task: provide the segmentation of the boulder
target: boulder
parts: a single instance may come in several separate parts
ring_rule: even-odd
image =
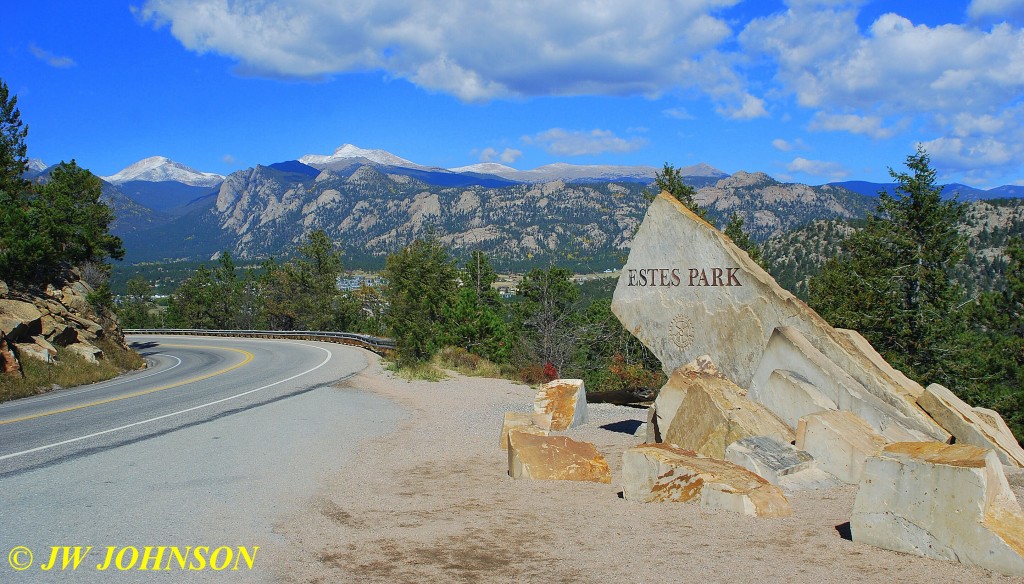
[[[700,358],[692,363],[674,372],[655,400],[654,426],[661,441],[714,458],[724,459],[727,446],[737,440],[752,436],[770,436],[789,444],[794,438],[793,430],[765,407],[746,398],[747,392],[729,380],[705,358]]]
[[[758,475],[775,485],[779,485],[781,477],[809,469],[814,466],[814,460],[812,456],[788,443],[783,443],[772,437],[760,436],[755,436],[739,440],[729,445],[726,450],[726,460],[744,468]]]
[[[544,436],[513,429],[508,433],[508,473],[512,478],[519,479],[587,481],[605,483],[611,483],[610,467],[592,443],[575,441],[565,436]]]
[[[25,342],[23,343],[14,343],[14,348],[18,355],[23,359],[27,357],[46,363],[51,363],[53,355],[47,349],[33,342]]]
[[[629,259],[621,272],[611,308],[623,325],[658,356],[667,374],[707,353],[724,375],[741,387],[750,387],[770,337],[777,328],[787,325],[802,334],[822,355],[864,387],[867,392],[915,421],[913,429],[939,440],[944,439],[944,432],[917,409],[912,395],[918,390],[906,388],[910,380],[894,374],[892,368],[881,364],[875,352],[850,335],[837,332],[805,304],[780,286],[759,266],[724,235],[665,192],[660,194],[652,203],[631,244]],[[768,369],[767,375],[776,369],[795,370],[782,362]]]
[[[32,337],[33,343],[43,349],[48,353],[51,358],[57,356],[57,352],[54,346],[47,341],[47,339],[40,335]]]
[[[0,334],[0,373],[7,375],[21,375],[21,370],[20,363],[4,337]]]
[[[943,386],[932,383],[918,399],[918,404],[940,424],[953,435],[957,443],[964,443],[995,450],[1003,464],[1019,467],[1024,466],[1024,451],[1010,433],[1006,435],[988,422],[985,418]]]
[[[508,435],[511,430],[521,431],[531,433],[542,435],[548,435],[548,431],[533,424],[531,414],[519,412],[508,412],[504,416],[499,445],[502,450],[508,450]]]
[[[98,359],[102,358],[103,354],[102,350],[87,342],[79,342],[68,345],[67,349],[83,357],[86,361],[94,364],[98,363]]]
[[[989,424],[993,429],[1015,443],[1019,444],[1015,436],[1000,414],[993,410],[981,407],[973,407],[973,411]]]
[[[732,463],[703,456],[691,451],[664,444],[642,444],[623,452],[623,496],[627,501],[656,502],[669,501],[698,503],[703,508],[722,509],[759,517],[786,517],[792,513],[788,500],[779,488],[754,473]]]
[[[900,552],[960,562],[1015,576],[1024,576],[1024,515],[1009,486],[995,451],[971,445],[929,442],[887,444],[880,453],[868,459],[856,498],[850,523],[852,540]]]
[[[797,430],[796,447],[809,453],[815,460],[819,468],[829,473],[847,484],[856,484],[860,481],[866,459],[878,453],[889,441],[877,433],[860,418],[848,411],[834,410],[810,414],[801,419]]]
[[[104,331],[102,326],[94,321],[79,315],[67,315],[68,322],[74,325],[77,333],[78,338],[84,342],[92,341],[103,336]]]
[[[6,338],[13,341],[18,341],[41,333],[41,322],[42,314],[32,303],[9,299],[0,299],[0,332]]]
[[[8,286],[5,281],[0,280],[0,298],[4,297],[8,294],[9,290]]]
[[[884,435],[891,441],[948,439],[948,433],[927,416],[916,404],[894,394],[886,401],[870,392],[859,382],[821,352],[797,328],[785,326],[774,330],[752,378],[750,389],[750,398],[764,404],[787,420],[798,419],[804,415],[823,409],[838,409],[851,411],[869,424],[877,432]],[[777,370],[794,371],[807,385],[796,387],[771,383],[771,374]],[[819,394],[803,397],[801,390],[810,391],[815,388]],[[836,408],[817,407],[834,403]],[[774,395],[772,390],[782,391],[785,395]]]
[[[586,393],[583,381],[579,379],[556,379],[542,386],[535,397],[533,423],[545,429],[563,431],[587,423],[587,410]]]

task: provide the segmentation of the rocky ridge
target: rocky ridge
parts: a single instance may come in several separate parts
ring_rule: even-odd
[[[61,278],[41,290],[31,291],[12,288],[0,280],[0,372],[11,375],[21,375],[23,361],[30,358],[49,363],[57,357],[57,347],[63,347],[82,356],[85,360],[94,363],[103,357],[103,351],[94,344],[99,339],[109,339],[124,347],[123,334],[113,313],[103,309],[97,310],[89,304],[88,297],[94,289],[83,280],[78,269],[71,269]]]

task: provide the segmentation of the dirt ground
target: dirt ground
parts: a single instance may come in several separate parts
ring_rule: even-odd
[[[634,503],[621,499],[621,453],[639,441],[630,434],[646,416],[645,410],[591,403],[589,424],[567,434],[596,444],[612,466],[613,484],[512,480],[507,474],[507,455],[497,444],[505,411],[531,411],[534,389],[502,380],[456,377],[440,382],[409,382],[393,378],[375,362],[357,376],[339,385],[339,390],[372,392],[401,404],[410,414],[397,431],[363,445],[355,461],[327,480],[320,493],[274,528],[282,541],[263,550],[262,565],[273,567],[273,580],[287,582],[719,582],[734,583],[821,582],[1013,582],[1019,580],[977,568],[888,551],[843,539],[842,527],[849,519],[857,487],[791,493],[792,518],[761,519],[679,503]],[[1011,480],[1018,498],[1024,496],[1024,480],[1017,474]]]

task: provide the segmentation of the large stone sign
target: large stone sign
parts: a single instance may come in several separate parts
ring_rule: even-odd
[[[805,339],[812,351],[854,380],[858,404],[867,401],[885,404],[878,420],[896,440],[916,437],[947,441],[950,435],[920,409],[915,400],[925,390],[893,369],[865,342],[854,335],[835,330],[801,301],[780,286],[728,238],[665,192],[656,197],[633,241],[629,258],[620,276],[611,307],[620,321],[660,359],[667,375],[705,353],[729,380],[749,390],[762,361],[768,344],[776,330],[784,327],[791,332],[787,338]],[[779,364],[776,368],[792,372],[810,380],[822,361],[811,358],[795,364]],[[832,399],[848,397],[852,392],[845,389]]]

